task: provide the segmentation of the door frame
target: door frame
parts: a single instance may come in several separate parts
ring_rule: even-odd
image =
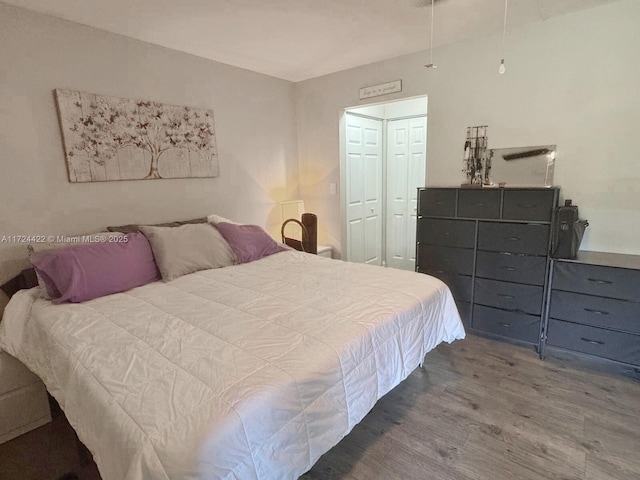
[[[427,104],[427,130],[429,117],[428,112],[428,94],[423,94],[408,97],[398,98],[390,100],[344,107],[339,110],[339,170],[340,181],[339,185],[340,203],[341,243],[340,247],[342,260],[349,261],[347,243],[347,208],[346,201],[347,197],[346,190],[347,186],[346,175],[346,113],[372,119],[382,120],[383,150],[383,163],[382,167],[383,181],[383,190],[381,198],[383,203],[382,216],[383,227],[381,240],[383,259],[383,266],[386,266],[386,203],[387,199],[386,184],[387,172],[386,149],[387,120],[408,118],[412,117],[423,116],[422,114],[416,115],[409,115],[398,117],[384,118],[353,112],[354,109],[390,104],[415,99],[423,99]],[[427,146],[426,160],[428,160],[428,144]],[[425,167],[425,186],[426,184],[426,174],[427,170]]]

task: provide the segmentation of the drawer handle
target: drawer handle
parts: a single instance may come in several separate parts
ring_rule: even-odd
[[[527,313],[522,310],[523,309],[516,308],[514,309],[505,309],[506,311],[514,313]]]
[[[535,204],[518,204],[518,207],[524,209],[528,209],[535,208],[538,206]]]
[[[444,257],[443,262],[451,262],[453,261],[449,258],[445,258]]]
[[[609,313],[609,312],[592,309],[588,308],[584,308],[585,311],[591,313],[598,315],[608,315]]]
[[[444,204],[444,202],[440,201],[435,202],[435,204],[439,206],[440,206]]]
[[[581,336],[581,340],[588,343],[595,345],[603,345],[606,343],[602,341],[593,340],[582,337]]]
[[[513,236],[509,236],[511,237],[502,237],[506,240],[511,241],[520,241],[521,239],[521,238]]]
[[[504,327],[510,327],[511,325],[510,323],[502,322],[498,322],[498,325]]]
[[[449,232],[443,232],[443,235],[448,236],[452,234]]]
[[[485,204],[483,203],[476,203],[473,205],[480,207],[485,206]]]
[[[500,268],[504,270],[511,271],[509,272],[514,271],[517,269],[515,267],[507,266],[501,266]]]
[[[497,293],[497,296],[508,299],[514,299],[515,297],[511,295],[507,294],[499,293]]]
[[[599,284],[613,284],[613,282],[611,281],[599,279],[592,278],[588,278],[588,281],[593,282]]]

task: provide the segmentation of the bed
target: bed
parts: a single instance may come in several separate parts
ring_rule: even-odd
[[[427,275],[333,260],[295,251],[284,251],[244,264],[195,272],[165,283],[161,281],[81,303],[56,305],[40,297],[37,288],[19,291],[7,306],[0,328],[0,347],[20,360],[43,380],[50,394],[56,398],[79,437],[93,455],[103,480],[220,479],[295,479],[310,469],[320,456],[337,444],[370,410],[378,400],[410,374],[438,344],[464,338],[465,333],[451,293],[443,282]]]

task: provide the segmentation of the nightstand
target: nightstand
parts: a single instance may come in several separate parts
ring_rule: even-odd
[[[614,362],[626,373],[631,373],[635,379],[640,373],[640,256],[587,251],[580,251],[576,259],[552,259],[552,266],[548,321],[545,331],[546,337],[546,346],[563,350],[604,358]]]
[[[332,248],[331,246],[323,245],[318,245],[317,248],[317,255],[320,256],[328,258],[332,258],[333,257],[332,252]]]
[[[51,421],[51,416],[46,389],[43,383],[19,361],[5,352],[0,352],[0,443],[3,443]]]

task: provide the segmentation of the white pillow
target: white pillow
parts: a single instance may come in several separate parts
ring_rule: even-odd
[[[242,224],[233,221],[224,217],[214,214],[212,214],[207,217],[208,222],[215,224],[220,223],[228,223],[236,225],[240,225]]]

